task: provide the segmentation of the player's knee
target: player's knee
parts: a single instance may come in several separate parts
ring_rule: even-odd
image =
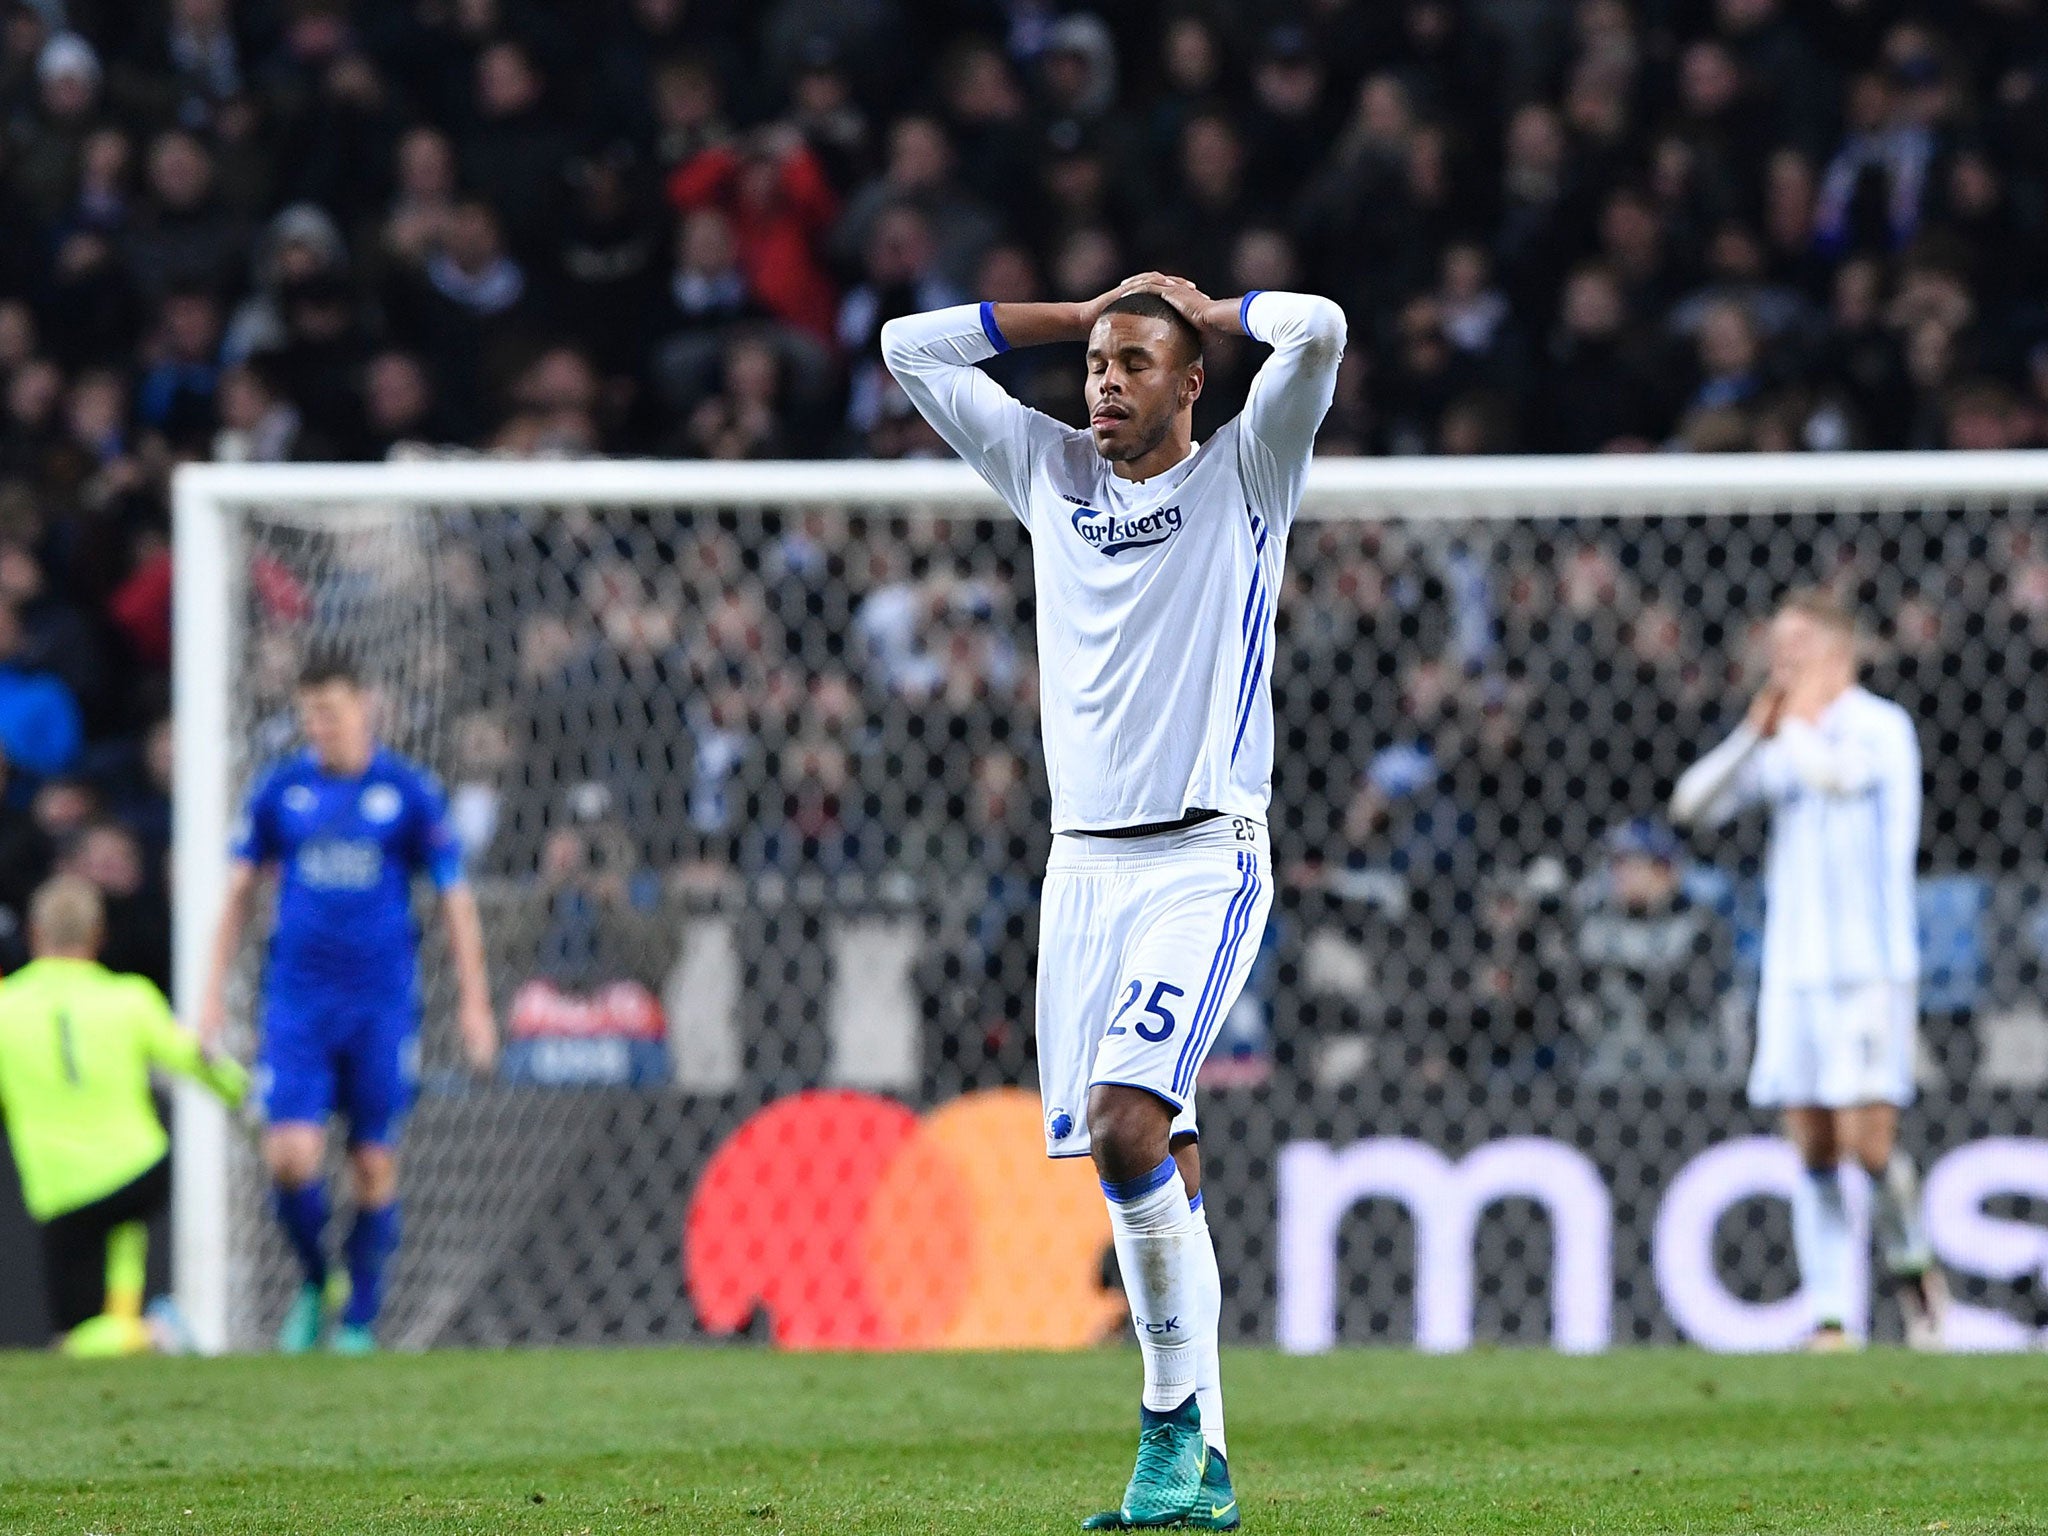
[[[1881,1176],[1891,1157],[1895,1142],[1895,1128],[1884,1119],[1871,1118],[1856,1127],[1851,1150],[1864,1169],[1873,1176]]]
[[[1103,1177],[1114,1180],[1134,1178],[1155,1168],[1168,1156],[1172,1111],[1163,1100],[1143,1090],[1120,1086],[1100,1085],[1091,1090],[1089,1105],[1089,1129],[1094,1159]]]
[[[302,1188],[320,1177],[324,1155],[324,1138],[315,1127],[290,1126],[273,1129],[265,1138],[263,1150],[266,1164],[274,1181],[288,1189]]]
[[[373,1145],[362,1145],[350,1149],[349,1162],[353,1198],[358,1208],[388,1205],[396,1194],[396,1163],[389,1148]]]
[[[1805,1167],[1816,1170],[1834,1167],[1841,1158],[1841,1148],[1833,1112],[1817,1108],[1795,1108],[1784,1114],[1784,1130],[1787,1137],[1795,1146]]]

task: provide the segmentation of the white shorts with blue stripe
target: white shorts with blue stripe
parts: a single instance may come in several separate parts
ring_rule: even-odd
[[[1917,986],[1910,982],[1877,981],[1832,985],[1767,988],[1759,999],[1756,1050],[1747,1093],[1753,1106],[1850,1108],[1870,1104],[1907,1105],[1913,1101],[1917,1034]]]
[[[1194,1081],[1226,1015],[1237,999],[1259,950],[1273,896],[1266,826],[1249,818],[1221,816],[1190,829],[1125,840],[1064,834],[1056,836],[1043,890],[1037,984],[1037,1035],[1047,1151],[1053,1157],[1082,1156],[1091,1150],[1085,1107],[1091,1085],[1116,1084],[1142,1088],[1174,1109],[1173,1134],[1196,1133]]]

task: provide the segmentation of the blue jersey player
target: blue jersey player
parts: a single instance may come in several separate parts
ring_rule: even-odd
[[[330,1347],[347,1354],[373,1349],[383,1270],[398,1240],[395,1145],[415,1077],[419,1007],[411,884],[424,873],[439,892],[458,984],[460,1036],[472,1068],[489,1071],[497,1045],[475,899],[464,882],[441,791],[428,772],[379,745],[372,729],[368,696],[346,660],[317,655],[301,673],[295,704],[308,749],[275,765],[260,778],[248,801],[217,934],[199,1024],[202,1043],[217,1044],[226,1019],[225,988],[257,883],[270,871],[278,876],[276,914],[264,979],[260,1063],[267,1123],[263,1152],[274,1183],[274,1210],[303,1268],[304,1282],[280,1333],[279,1348],[296,1354],[313,1348],[335,1321]],[[349,1168],[356,1219],[344,1245],[347,1271],[330,1276],[325,1244],[328,1207],[323,1175],[328,1120],[338,1111],[347,1122]]]

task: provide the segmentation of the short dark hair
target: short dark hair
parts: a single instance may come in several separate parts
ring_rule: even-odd
[[[302,689],[319,687],[334,682],[342,682],[360,688],[361,680],[357,664],[340,647],[329,644],[318,644],[307,649],[298,677],[297,686]]]
[[[1103,308],[1102,315],[1127,314],[1165,321],[1181,344],[1185,361],[1192,362],[1200,358],[1203,349],[1199,331],[1183,314],[1162,296],[1148,291],[1139,291],[1120,296]]]

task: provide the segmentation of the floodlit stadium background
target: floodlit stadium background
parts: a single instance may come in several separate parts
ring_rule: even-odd
[[[31,0],[8,9],[0,61],[0,967],[18,964],[25,893],[60,863],[109,893],[112,962],[170,979],[170,475],[185,460],[381,459],[420,444],[513,456],[912,457],[937,446],[880,372],[874,337],[890,314],[965,297],[1082,296],[1146,264],[1187,272],[1215,292],[1298,284],[1345,303],[1353,342],[1322,447],[1329,454],[2007,448],[2048,444],[2048,32],[2027,7],[1969,0],[1924,23],[1886,6],[1470,0],[1108,9],[1099,17],[908,0],[868,8],[617,0],[574,28],[513,0],[319,7]],[[394,732],[466,789],[503,1010],[534,1026],[513,1073],[636,1086],[462,1093],[444,1071],[422,1110],[397,1326],[404,1339],[676,1336],[707,1315],[681,1272],[681,1234],[699,1176],[753,1110],[803,1087],[858,1086],[926,1117],[970,1091],[1028,1083],[1030,884],[1044,845],[1019,534],[1008,523],[854,516],[571,515],[527,535],[474,508],[401,538],[257,520],[238,606],[236,770],[280,745],[281,682],[307,629],[383,601]],[[1873,678],[1921,716],[1931,779],[1922,913],[1931,950],[1923,1153],[2029,1130],[2043,1080],[2039,647],[2048,630],[2048,535],[2030,498],[1848,518],[1758,504],[1745,519],[1304,526],[1285,622],[1275,848],[1293,879],[1208,1093],[1226,1268],[1240,1337],[1284,1336],[1285,1257],[1285,1144],[1394,1134],[1455,1154],[1501,1134],[1539,1134],[1590,1159],[1609,1204],[1613,1339],[1672,1335],[1656,1235],[1675,1180],[1710,1143],[1761,1128],[1738,1104],[1756,929],[1748,834],[1689,849],[1666,927],[1612,920],[1613,829],[1656,808],[1679,761],[1726,724],[1751,674],[1745,631],[1783,585],[1824,578],[1862,605],[1877,649]],[[1338,1223],[1335,1336],[1452,1341],[1415,1293],[1411,1220],[1383,1200]],[[1555,1218],[1511,1202],[1478,1223],[1476,1336],[1581,1339],[1548,1290]],[[1972,1300],[2026,1316],[2005,1278],[2040,1268],[2037,1209],[2000,1195],[1966,1235]],[[1753,1301],[1790,1284],[1781,1212],[1750,1199],[1713,1229],[1719,1272]],[[1004,383],[1059,414],[1079,401],[1074,358],[1009,357]],[[272,1271],[255,1222],[236,1227],[247,1343],[268,1329]],[[76,739],[25,739],[17,706],[30,681],[76,704]],[[1197,430],[1236,408],[1256,349],[1219,346]],[[7,1337],[37,1339],[34,1275],[5,1265]],[[390,573],[417,559],[443,574],[432,605]],[[1419,1164],[1433,1210],[1470,1201]]]

